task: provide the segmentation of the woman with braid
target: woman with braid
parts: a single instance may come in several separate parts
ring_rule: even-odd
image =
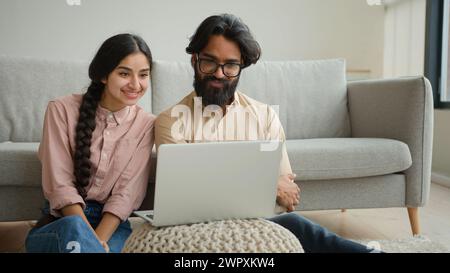
[[[44,122],[43,135],[38,154],[42,165],[42,183],[46,204],[43,210],[44,216],[30,232],[26,240],[26,248],[28,252],[120,252],[131,231],[128,218],[132,211],[138,209],[144,198],[149,177],[151,152],[154,141],[153,133],[154,117],[135,104],[147,90],[152,61],[151,52],[142,38],[129,34],[119,34],[108,39],[103,43],[89,66],[89,75],[91,82],[86,93],[69,95],[50,101],[47,108]]]

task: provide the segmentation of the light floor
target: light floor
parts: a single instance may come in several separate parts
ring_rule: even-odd
[[[389,208],[385,209],[361,209],[349,210],[342,212],[339,210],[298,212],[302,215],[338,234],[344,237],[352,239],[370,239],[379,240],[407,238],[412,236],[407,210],[406,208]],[[430,197],[427,206],[419,209],[421,229],[421,234],[426,236],[432,240],[440,243],[450,250],[450,188],[445,187],[431,182]]]
[[[343,213],[339,210],[325,211],[319,211],[299,212],[315,222],[344,237],[352,239],[368,239],[377,240],[407,238],[412,236],[407,212],[406,208],[390,208],[386,209],[370,209],[348,210]],[[420,218],[422,234],[434,241],[441,243],[450,250],[450,188],[445,187],[432,183],[430,191],[430,199],[426,207],[420,209]],[[24,238],[29,228],[28,222],[0,223],[0,252],[9,251],[17,251],[23,247],[23,240],[16,237]]]

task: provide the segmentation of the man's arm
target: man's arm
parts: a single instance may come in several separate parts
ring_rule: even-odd
[[[277,204],[284,208],[289,212],[294,210],[295,206],[299,204],[300,196],[300,189],[296,183],[294,182],[296,175],[292,173],[292,169],[289,160],[288,156],[285,142],[286,140],[284,131],[278,116],[274,110],[270,107],[268,107],[268,115],[267,140],[280,140],[282,147],[282,156],[280,164],[280,175],[277,184]]]

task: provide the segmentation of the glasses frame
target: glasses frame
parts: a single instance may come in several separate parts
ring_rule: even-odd
[[[211,75],[215,73],[219,67],[221,68],[222,72],[226,77],[231,78],[235,78],[239,76],[240,76],[241,72],[242,72],[243,66],[242,64],[234,63],[228,63],[220,64],[213,60],[199,57],[199,55],[197,52],[196,56],[198,67],[201,72],[208,75]],[[203,61],[207,61],[210,62],[215,63],[216,67],[213,72],[206,72],[202,71],[200,63]],[[239,66],[239,70],[238,74],[234,76],[230,76],[226,74],[224,68],[226,65],[230,65],[230,64]]]

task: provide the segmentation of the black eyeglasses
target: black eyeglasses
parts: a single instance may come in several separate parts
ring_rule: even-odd
[[[200,71],[205,74],[214,74],[220,66],[224,75],[228,77],[236,77],[240,75],[241,71],[242,65],[237,63],[230,63],[220,64],[212,60],[208,59],[200,58],[198,54],[196,55]]]

